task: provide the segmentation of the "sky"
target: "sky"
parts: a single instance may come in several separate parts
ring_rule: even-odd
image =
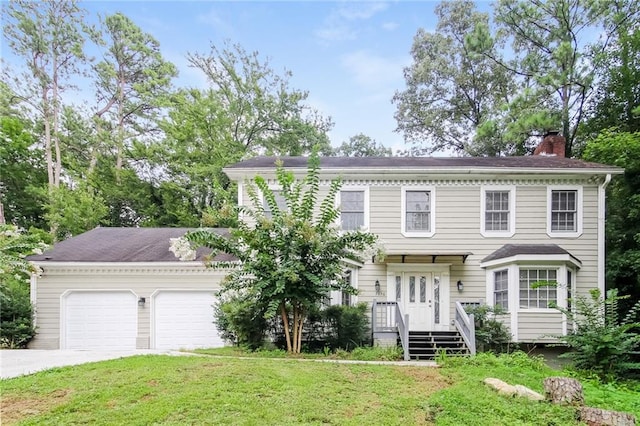
[[[420,27],[432,32],[437,24],[433,11],[437,3],[432,1],[400,1],[385,2],[330,1],[239,1],[235,2],[205,1],[86,1],[82,3],[92,16],[122,12],[159,41],[164,57],[179,68],[180,76],[175,82],[177,86],[207,87],[203,74],[188,67],[186,52],[209,53],[211,43],[221,47],[225,40],[240,44],[247,51],[257,51],[279,75],[288,70],[292,72],[291,87],[309,92],[308,104],[332,119],[335,125],[329,135],[333,145],[337,146],[357,133],[362,133],[395,150],[405,148],[402,135],[396,132],[395,107],[391,102],[394,92],[404,89],[403,68],[411,64],[410,50],[413,38]]]

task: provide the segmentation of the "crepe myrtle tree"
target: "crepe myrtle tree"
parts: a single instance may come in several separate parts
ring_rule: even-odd
[[[307,175],[303,178],[296,180],[293,173],[284,169],[281,163],[277,163],[276,174],[280,194],[286,203],[286,208],[280,208],[275,195],[263,177],[258,176],[246,184],[251,206],[236,207],[241,219],[226,237],[205,229],[189,232],[181,239],[172,241],[172,250],[183,260],[195,259],[195,248],[204,246],[213,250],[206,265],[218,269],[228,268],[230,272],[223,282],[221,293],[251,294],[265,309],[265,317],[273,318],[279,315],[283,323],[288,353],[301,353],[303,324],[309,309],[322,301],[333,290],[355,293],[355,289],[342,279],[345,259],[358,259],[367,256],[382,256],[377,246],[377,236],[362,230],[342,231],[336,225],[340,213],[335,200],[342,183],[340,179],[331,180],[326,197],[319,201],[319,157],[314,153],[309,159]],[[234,255],[239,260],[234,262],[211,262],[218,252]]]

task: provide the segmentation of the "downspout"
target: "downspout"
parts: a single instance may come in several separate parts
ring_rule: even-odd
[[[37,282],[38,274],[34,272],[30,277],[30,301],[32,306],[33,326],[37,326]],[[38,266],[35,267],[39,268]]]
[[[606,292],[605,277],[605,239],[606,195],[606,189],[612,178],[612,174],[607,174],[602,184],[599,185],[598,190],[598,227],[597,231],[598,245],[598,263],[597,261],[598,272],[597,276],[598,282],[598,287],[603,297],[606,297],[605,292]]]

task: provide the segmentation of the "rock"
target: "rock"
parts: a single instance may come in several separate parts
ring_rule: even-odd
[[[510,385],[503,381],[499,379],[495,378],[486,378],[483,382],[497,390],[499,394],[510,396],[513,396],[518,394],[515,386]]]
[[[581,407],[579,413],[579,420],[590,426],[636,426],[636,417],[631,414],[622,412],[612,411],[589,407]]]
[[[522,385],[515,385],[515,388],[519,396],[524,397],[532,401],[541,401],[545,400],[545,397],[539,393],[534,391],[527,387]]]
[[[545,379],[544,380],[544,386],[546,399],[557,404],[581,406],[584,405],[583,389],[581,383],[577,380],[564,377],[550,377]]]

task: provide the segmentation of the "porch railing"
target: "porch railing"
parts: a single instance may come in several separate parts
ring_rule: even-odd
[[[386,301],[378,302],[374,300],[372,304],[372,329],[374,336],[378,333],[398,333],[403,350],[405,360],[409,360],[409,352],[408,348],[409,334],[409,314],[403,315],[396,301]]]
[[[456,328],[460,333],[470,351],[471,355],[476,355],[475,329],[474,316],[467,314],[460,302],[456,302],[456,311],[454,323]]]

